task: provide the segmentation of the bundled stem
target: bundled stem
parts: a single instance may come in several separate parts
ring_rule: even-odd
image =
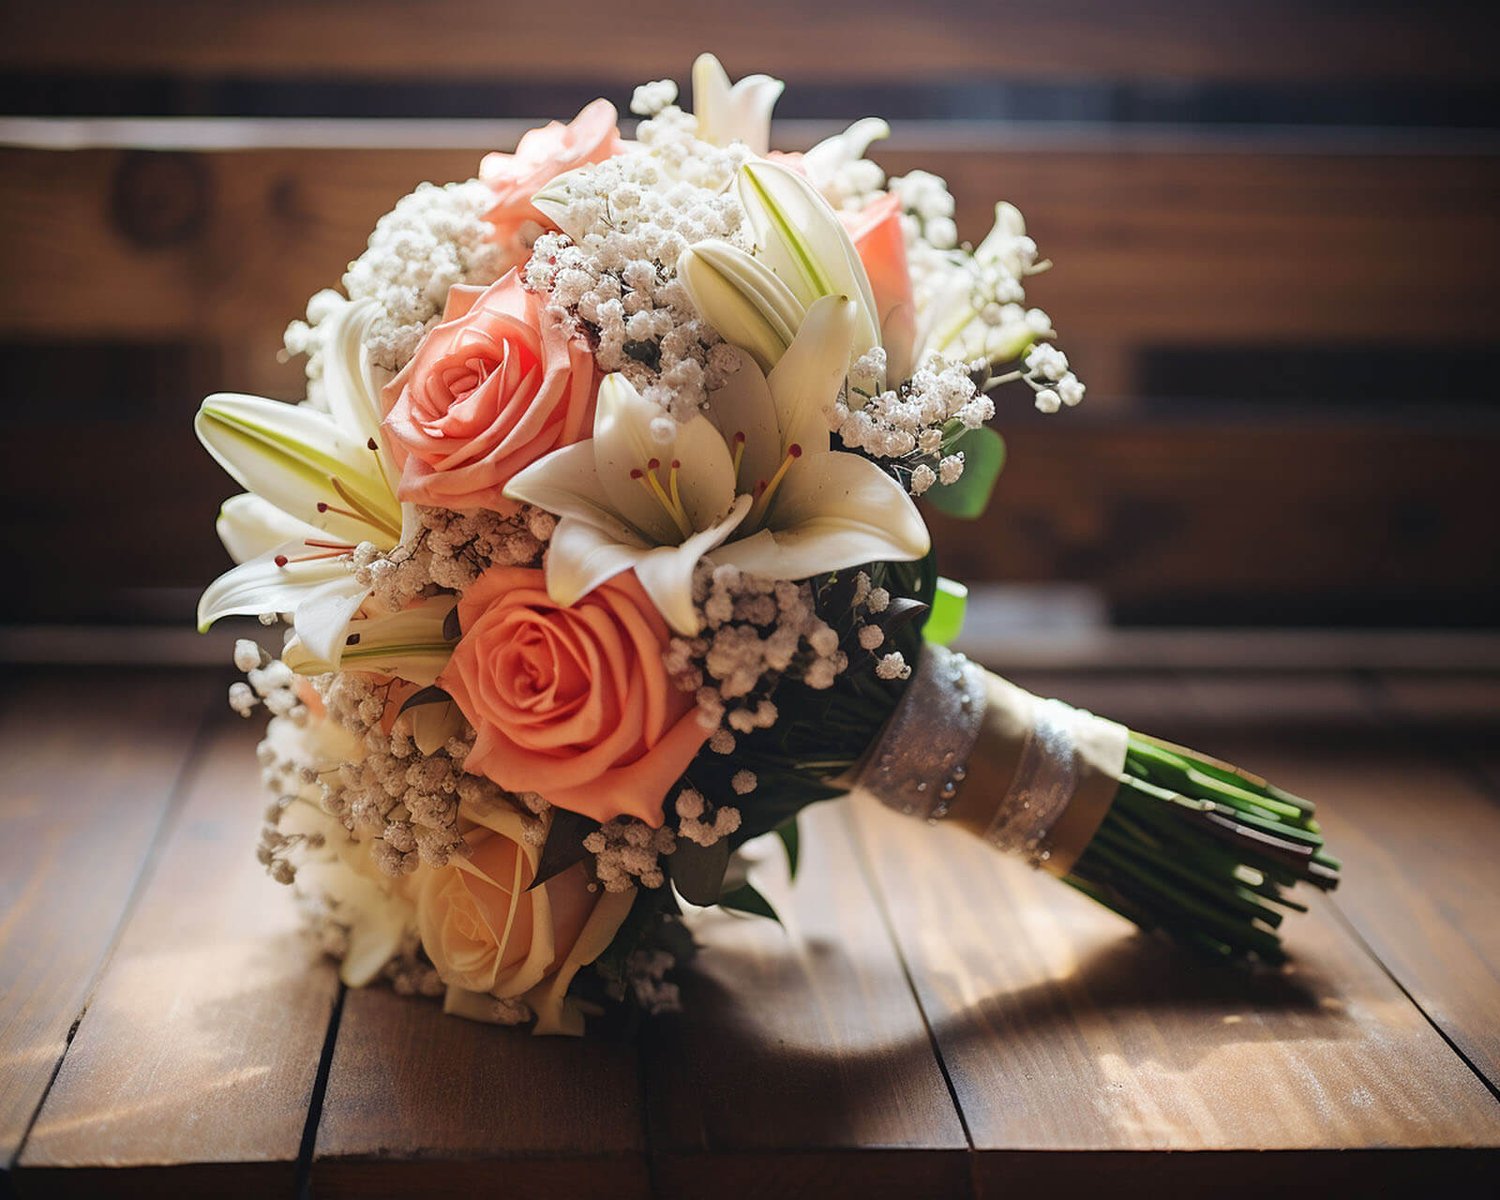
[[[1218,957],[1254,956],[1275,964],[1285,960],[1277,931],[1286,910],[1305,911],[1307,907],[1289,898],[1284,891],[1301,881],[1329,891],[1338,884],[1339,861],[1326,854],[1312,804],[1239,769],[1184,748],[1131,731],[1121,786],[1103,824],[1064,881],[1147,930],[1159,930],[1179,941]]]

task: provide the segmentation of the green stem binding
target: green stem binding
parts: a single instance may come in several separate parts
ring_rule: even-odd
[[[1338,885],[1339,861],[1326,853],[1312,804],[1232,766],[1149,736],[1131,732],[1119,790],[1099,830],[1064,881],[1142,927],[1221,958],[1253,956],[1274,964],[1286,960],[1277,931],[1285,909],[1306,911],[1283,891],[1302,881],[1326,891]]]

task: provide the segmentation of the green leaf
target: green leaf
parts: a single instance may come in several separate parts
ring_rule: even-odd
[[[926,616],[931,607],[922,601],[907,597],[896,597],[891,600],[885,610],[870,619],[889,634],[910,622]]]
[[[939,576],[929,618],[923,632],[927,642],[947,646],[958,636],[962,629],[966,612],[968,589],[964,584]]]
[[[409,696],[401,705],[397,715],[404,713],[413,708],[430,704],[451,702],[452,697],[441,688],[435,685],[423,688]]]
[[[455,641],[461,638],[461,628],[458,608],[456,604],[446,617],[443,628],[443,635],[446,640]]]
[[[800,847],[800,835],[796,816],[794,814],[790,819],[784,822],[775,829],[775,833],[781,840],[784,846],[787,859],[789,878],[794,881],[798,871]]]
[[[998,433],[986,426],[964,432],[953,449],[964,453],[964,472],[955,483],[932,487],[924,496],[936,509],[948,515],[962,519],[975,519],[984,512],[1005,461],[1005,443]]]
[[[706,907],[719,903],[730,854],[730,844],[728,838],[721,838],[708,848],[684,838],[679,838],[676,849],[669,859],[669,869],[674,885],[683,898],[695,905]]]
[[[584,859],[588,853],[583,845],[584,838],[599,828],[599,823],[592,819],[564,809],[553,808],[551,825],[539,859],[536,875],[527,890],[534,889]]]
[[[768,900],[751,884],[745,883],[725,894],[719,900],[719,905],[726,909],[766,917],[781,924],[779,916]]]

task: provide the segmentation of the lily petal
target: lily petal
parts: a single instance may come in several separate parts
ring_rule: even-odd
[[[704,53],[695,61],[692,72],[694,112],[698,123],[698,136],[713,145],[726,146],[737,140],[743,142],[754,154],[763,155],[768,152],[771,113],[785,86],[783,82],[762,74],[747,76],[731,86],[726,72],[715,55]]]
[[[739,367],[722,386],[709,395],[708,413],[726,443],[733,446],[737,437],[743,437],[737,480],[737,492],[752,493],[757,482],[771,479],[785,454],[775,404],[764,372],[741,350]],[[827,450],[830,433],[825,423],[821,442],[809,442],[812,451]]]
[[[344,578],[331,580],[307,595],[297,606],[294,616],[295,631],[307,653],[336,667],[343,652],[351,621],[371,591],[368,585],[362,585],[346,568]]]
[[[736,493],[733,461],[724,437],[706,416],[696,415],[687,421],[675,423],[676,435],[672,442],[658,451],[667,463],[678,462],[676,491],[695,531],[703,530],[719,520],[734,501]],[[670,480],[670,470],[661,473]]]
[[[685,422],[675,422],[639,393],[621,374],[606,376],[598,392],[593,446],[599,481],[614,510],[656,545],[676,544],[721,515],[734,498],[732,462],[722,437],[707,418],[697,414]],[[644,475],[653,461],[660,465],[656,473],[663,496],[669,488],[670,463],[678,462],[677,496],[690,528],[678,524],[656,490],[645,482]],[[652,423],[665,418],[673,431],[671,439],[662,443],[653,436]]]
[[[532,504],[549,512],[590,525],[623,544],[645,547],[648,543],[616,511],[599,478],[593,442],[586,440],[555,451],[517,473],[504,488],[504,495],[511,499]]]
[[[346,303],[324,321],[331,327],[324,355],[323,385],[331,416],[337,425],[352,436],[366,441],[379,436],[382,415],[380,401],[381,389],[375,377],[375,370],[364,347],[364,339],[372,322],[380,311],[379,305],[371,298]]]
[[[294,517],[327,532],[355,542],[373,538],[390,541],[400,534],[400,508],[388,485],[380,453],[371,451],[366,443],[339,428],[331,416],[302,406],[247,395],[217,394],[204,400],[195,422],[195,430],[207,450],[238,483]],[[347,516],[340,508],[352,509],[357,515]]]
[[[700,559],[725,541],[751,509],[752,497],[742,494],[722,520],[694,535],[678,547],[660,547],[647,552],[635,564],[636,577],[668,625],[680,635],[694,635],[702,626],[692,599],[692,575]]]
[[[853,123],[843,132],[820,142],[803,154],[803,164],[809,178],[815,181],[831,180],[839,169],[864,157],[872,142],[890,137],[890,128],[885,120],[874,117],[866,117]]]
[[[829,426],[825,413],[837,397],[847,374],[856,319],[856,306],[844,296],[823,296],[812,305],[789,349],[767,378],[781,432],[781,453],[794,443],[800,445],[805,453],[826,450],[829,444]]]
[[[764,371],[771,370],[793,339],[806,308],[776,274],[758,260],[731,244],[710,240],[689,248],[678,258],[677,273],[699,315],[727,341],[749,352]]]
[[[205,590],[198,605],[198,625],[203,632],[224,616],[295,612],[303,600],[322,586],[332,581],[350,578],[347,566],[339,559],[319,559],[301,562],[289,560],[306,548],[298,539],[238,566],[221,576]],[[278,556],[289,559],[283,566],[276,563]]]
[[[827,201],[802,176],[775,163],[760,161],[745,164],[737,174],[737,192],[750,220],[759,248],[767,264],[806,306],[823,295],[846,295],[859,307],[853,349],[856,357],[879,344],[878,317],[871,285],[847,232]]]
[[[610,507],[654,544],[675,543],[684,535],[661,505],[630,473],[643,471],[651,459],[661,457],[664,449],[652,439],[651,422],[664,415],[659,407],[643,398],[622,374],[607,375],[599,387],[592,444],[599,480],[610,501]]]
[[[319,674],[342,668],[389,674],[422,686],[431,685],[451,658],[452,644],[445,635],[445,627],[458,599],[450,594],[428,598],[398,613],[353,619],[346,627],[346,639],[358,637],[354,643],[329,647],[324,638],[315,646],[303,641],[300,629],[283,650],[282,658],[293,670],[303,674]],[[332,648],[332,656],[322,653]]]
[[[694,634],[700,626],[692,601],[692,571],[701,558],[723,542],[743,520],[752,505],[751,496],[738,496],[725,517],[678,545],[645,548],[620,545],[599,529],[571,519],[561,521],[550,542],[546,562],[546,579],[549,595],[558,605],[571,605],[609,579],[631,569],[665,620],[677,633]]]
[[[774,527],[720,547],[711,558],[764,577],[794,580],[875,560],[908,561],[923,557],[930,547],[930,534],[910,498],[895,480],[867,459],[851,453],[833,452],[813,457],[788,474],[777,497],[773,515]]]
[[[549,597],[559,605],[570,606],[606,581],[634,567],[651,548],[639,543],[623,542],[597,526],[572,516],[564,516],[557,526],[549,543],[545,563],[545,575]]]
[[[236,563],[244,563],[272,552],[288,543],[300,545],[308,538],[320,538],[322,531],[289,515],[253,493],[244,493],[225,500],[215,527],[224,546]]]

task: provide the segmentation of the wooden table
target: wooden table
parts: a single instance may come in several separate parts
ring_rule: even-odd
[[[1494,1194],[1500,1175],[1500,680],[1485,676],[1037,675],[1022,683],[1256,766],[1316,800],[1347,866],[1344,887],[1289,926],[1290,968],[1270,974],[1206,968],[1146,938],[1076,894],[953,833],[843,802],[806,814],[804,872],[793,889],[766,868],[786,925],[723,917],[702,924],[707,948],[683,983],[688,1012],[651,1021],[636,1042],[558,1041],[464,1022],[380,988],[347,992],[298,939],[291,900],[264,877],[252,854],[261,808],[252,749],[257,728],[224,712],[218,674],[58,671],[9,677],[0,714],[0,1160],[17,1195],[349,1196],[992,1196],[1129,1194],[1164,1188],[1216,1194]]]

